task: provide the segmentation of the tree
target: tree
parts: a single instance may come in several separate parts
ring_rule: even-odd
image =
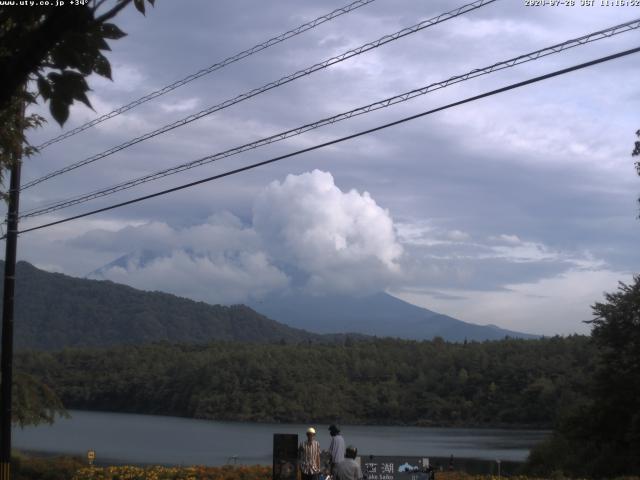
[[[126,35],[114,24],[108,22],[132,1],[139,12],[145,13],[145,0],[118,0],[114,6],[103,13],[97,13],[107,0],[94,1],[81,5],[55,6],[4,7],[0,9],[0,82],[3,86],[0,92],[0,112],[6,109],[28,81],[36,80],[39,93],[45,101],[49,101],[52,117],[62,125],[68,117],[69,107],[76,100],[91,106],[86,94],[89,88],[85,78],[94,73],[111,79],[111,70],[109,62],[101,52],[111,50],[106,40],[116,40]],[[152,6],[156,0],[147,0]]]
[[[587,322],[592,324],[592,340],[597,348],[596,368],[588,387],[590,401],[574,405],[572,410],[563,416],[551,438],[532,451],[529,461],[532,474],[547,474],[558,470],[565,474],[596,477],[608,477],[637,474],[640,469],[640,411],[637,406],[640,395],[640,276],[635,276],[632,285],[621,283],[617,292],[605,295],[605,302],[598,302],[592,307],[595,318]]]
[[[111,79],[110,63],[101,52],[110,50],[107,40],[117,40],[126,34],[109,21],[132,2],[143,15],[145,11],[145,0],[116,0],[112,7],[103,11],[106,0],[83,0],[81,6],[70,3],[59,5],[16,5],[0,7],[0,119],[0,183],[5,170],[13,167],[17,172],[23,157],[33,154],[35,150],[27,141],[25,131],[42,124],[44,118],[37,115],[25,115],[26,107],[40,98],[49,103],[51,115],[61,126],[68,119],[70,105],[79,101],[92,108],[86,92],[90,89],[85,78],[94,73]],[[52,390],[43,383],[27,375],[18,374],[11,383],[11,390],[3,389],[3,401],[13,405],[13,421],[22,425],[53,421],[56,414],[65,414],[61,402]],[[10,361],[8,373],[4,370],[4,356],[2,378],[11,379]],[[7,200],[7,195],[0,191],[0,195]],[[156,0],[147,0],[152,6]],[[10,445],[10,438],[4,445]]]
[[[109,62],[102,52],[110,50],[107,40],[116,40],[127,35],[114,24],[108,22],[132,2],[143,15],[145,11],[145,0],[117,0],[114,6],[101,13],[102,8],[107,0],[87,1],[82,5],[44,6],[0,6],[0,112],[0,182],[4,172],[16,159],[33,154],[36,150],[26,141],[25,130],[41,125],[45,119],[37,115],[24,116],[24,106],[36,102],[39,97],[48,103],[51,115],[61,126],[68,118],[70,105],[79,101],[92,108],[86,93],[90,90],[86,78],[94,73],[111,79],[111,68]],[[152,6],[156,0],[147,0]]]
[[[14,377],[13,386],[13,417],[12,421],[22,427],[29,425],[37,425],[43,423],[52,424],[57,416],[67,417],[69,416],[57,394],[48,386],[31,376],[25,373],[19,373]]]
[[[632,156],[640,156],[640,140],[639,140],[635,142],[634,148],[632,152]],[[639,176],[640,174],[640,161],[636,161],[635,164],[636,170]],[[636,134],[640,139],[640,130],[636,130]],[[640,197],[638,200],[639,204],[640,202]]]
[[[588,322],[593,325],[592,336],[600,352],[598,368],[595,373],[593,394],[594,398],[591,423],[597,430],[601,452],[598,460],[604,463],[597,467],[603,467],[607,464],[619,474],[630,474],[640,472],[640,411],[637,406],[640,395],[640,276],[636,276],[633,283],[629,285],[620,282],[618,293],[606,294],[604,303],[597,303],[592,307],[596,318]]]
[[[46,119],[36,114],[25,116],[23,113],[24,106],[35,102],[35,96],[23,90],[12,98],[6,108],[0,110],[0,154],[0,184],[4,179],[4,171],[12,166],[15,159],[29,157],[35,153],[35,148],[30,145],[26,137],[26,132],[30,129],[40,126]],[[0,199],[8,200],[8,195],[5,191],[0,191]]]

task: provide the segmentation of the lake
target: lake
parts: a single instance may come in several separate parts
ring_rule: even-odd
[[[88,449],[95,449],[98,463],[220,465],[228,463],[249,464],[271,464],[273,433],[297,433],[302,438],[308,425],[290,424],[267,424],[223,422],[148,415],[77,411],[71,410],[71,419],[59,419],[52,425],[14,429],[13,445],[16,449],[47,454],[64,454],[85,456]],[[519,462],[525,460],[530,448],[548,435],[548,431],[488,429],[401,427],[387,426],[354,426],[342,425],[342,432],[346,443],[355,445],[362,455],[402,455],[447,458],[451,455],[455,457],[491,461]],[[326,425],[314,425],[318,433],[318,439],[323,450],[329,446],[330,437]]]

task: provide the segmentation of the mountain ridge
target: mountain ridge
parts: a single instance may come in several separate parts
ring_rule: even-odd
[[[515,338],[534,339],[540,336],[506,329],[492,325],[480,325],[467,322],[411,304],[384,292],[360,297],[341,295],[306,295],[274,296],[258,302],[249,302],[250,306],[271,318],[291,326],[320,334],[330,332],[334,333],[357,332],[367,335],[386,336],[414,340],[429,340],[436,337],[441,337],[446,340],[460,342],[466,340],[471,341],[498,340],[507,336]]]
[[[363,296],[310,293],[295,290],[287,294],[272,294],[260,300],[250,300],[245,303],[255,310],[274,320],[289,326],[318,334],[351,333],[374,336],[387,336],[415,340],[429,340],[435,337],[441,337],[448,341],[472,341],[497,340],[507,337],[532,339],[540,336],[506,329],[493,325],[480,325],[464,321],[411,304],[384,292],[380,292]],[[109,269],[116,267],[126,270],[132,266],[136,268],[143,268],[167,253],[145,249],[141,249],[124,255],[90,273],[91,278],[104,278]],[[194,251],[182,250],[191,258],[195,258]]]
[[[51,350],[69,347],[91,347],[149,343],[167,341],[174,343],[203,343],[213,340],[265,343],[281,341],[293,343],[331,341],[341,336],[324,336],[296,329],[272,320],[244,305],[221,306],[198,302],[163,292],[149,292],[103,280],[89,280],[41,270],[26,262],[19,261],[16,270],[15,325],[15,344],[17,349],[32,349]],[[5,281],[0,277],[0,286]]]
[[[46,272],[22,260],[17,264],[15,322],[15,344],[17,349],[55,350],[67,347],[97,347],[165,342],[176,343],[205,343],[211,341],[262,343],[325,343],[378,336],[387,336],[415,340],[429,340],[437,336],[449,341],[497,340],[505,337],[532,338],[537,337],[488,326],[474,325],[412,305],[385,293],[360,298],[336,297],[331,298],[296,295],[286,303],[277,297],[251,305],[213,305],[184,298],[169,293],[144,291],[109,281],[73,277],[59,273]]]

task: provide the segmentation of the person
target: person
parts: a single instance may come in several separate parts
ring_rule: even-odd
[[[299,457],[302,480],[318,480],[321,471],[320,464],[320,447],[319,442],[315,439],[316,431],[313,427],[309,427],[306,432],[307,440],[299,445]]]
[[[338,463],[335,470],[335,480],[363,480],[363,475],[360,466],[355,460],[357,456],[357,449],[353,446],[347,446],[345,453],[345,459]]]
[[[329,426],[329,431],[331,436],[331,440],[329,448],[330,457],[330,472],[332,476],[335,476],[335,468],[340,462],[344,460],[345,456],[345,443],[343,438],[337,425],[333,424]]]

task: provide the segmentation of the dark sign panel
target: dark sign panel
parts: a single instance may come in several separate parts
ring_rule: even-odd
[[[429,480],[429,459],[425,457],[397,456],[387,456],[361,455],[360,462],[362,471],[367,480]]]
[[[274,434],[273,441],[273,480],[296,480],[297,472],[298,438],[298,434]]]

